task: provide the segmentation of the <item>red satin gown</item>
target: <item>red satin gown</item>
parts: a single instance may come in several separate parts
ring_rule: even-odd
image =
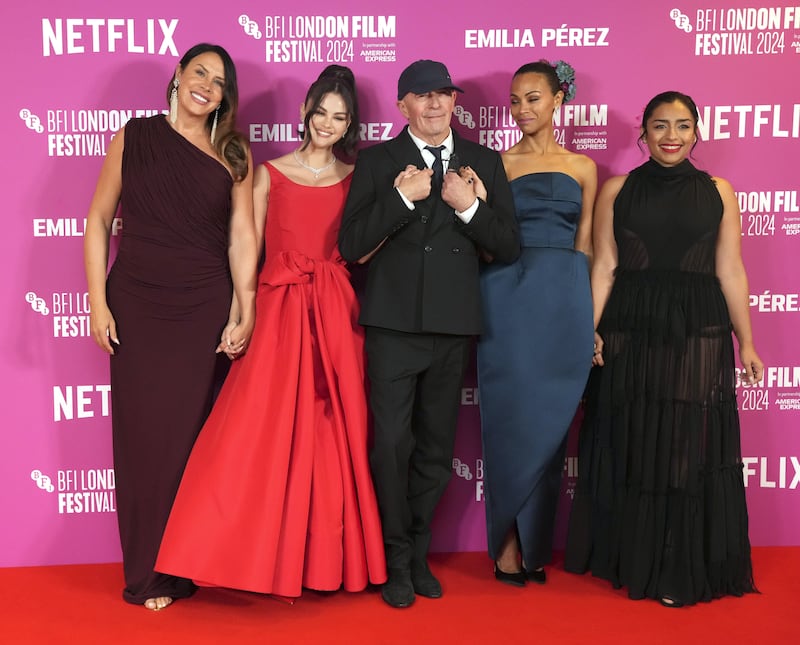
[[[267,163],[271,181],[268,216],[265,230],[266,260],[259,276],[256,325],[247,354],[234,362],[214,407],[193,448],[164,534],[156,570],[194,579],[197,583],[292,597],[300,596],[301,589],[358,591],[386,580],[385,558],[379,516],[367,458],[367,411],[362,330],[357,321],[358,306],[345,265],[337,249],[337,235],[351,176],[332,186],[308,187],[293,182]]]

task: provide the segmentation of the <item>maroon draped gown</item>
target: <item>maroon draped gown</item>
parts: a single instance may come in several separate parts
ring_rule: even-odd
[[[231,299],[231,284],[227,254],[232,179],[225,166],[193,145],[171,128],[163,115],[132,120],[125,126],[121,197],[123,230],[120,248],[107,282],[108,303],[116,322],[120,344],[111,360],[113,446],[118,514],[125,578],[124,600],[137,604],[158,596],[187,597],[196,589],[190,580],[154,572],[154,564],[162,535],[191,447],[211,408],[218,339],[227,317]]]

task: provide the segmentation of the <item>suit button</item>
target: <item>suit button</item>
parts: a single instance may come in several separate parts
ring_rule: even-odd
[[[452,249],[452,253],[457,254],[455,253],[460,253],[461,249],[456,247]]]
[[[424,247],[424,251],[429,253],[430,252],[434,249],[431,246],[427,245]]]
[[[428,217],[427,215],[423,215],[420,217],[420,221],[424,224],[427,223],[429,218]]]

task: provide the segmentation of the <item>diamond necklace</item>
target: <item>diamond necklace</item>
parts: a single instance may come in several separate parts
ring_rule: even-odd
[[[321,173],[335,165],[337,158],[334,156],[332,160],[324,166],[319,168],[315,168],[304,163],[299,157],[296,150],[294,150],[293,155],[296,162],[302,167],[310,171],[314,175],[314,179],[317,180],[321,174]]]

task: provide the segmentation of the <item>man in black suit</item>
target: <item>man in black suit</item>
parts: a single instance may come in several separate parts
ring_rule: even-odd
[[[449,126],[459,89],[442,63],[423,59],[408,66],[399,77],[397,106],[409,123],[395,139],[363,150],[358,157],[340,231],[339,246],[342,256],[350,262],[370,260],[359,322],[366,327],[367,366],[370,383],[370,405],[374,419],[374,443],[370,451],[370,462],[380,508],[389,577],[382,590],[382,597],[392,607],[408,607],[417,594],[437,599],[442,594],[441,586],[426,564],[433,512],[449,481],[462,382],[472,347],[472,337],[482,331],[478,274],[480,253],[501,262],[513,262],[521,252],[511,193],[499,154],[458,136]]]

